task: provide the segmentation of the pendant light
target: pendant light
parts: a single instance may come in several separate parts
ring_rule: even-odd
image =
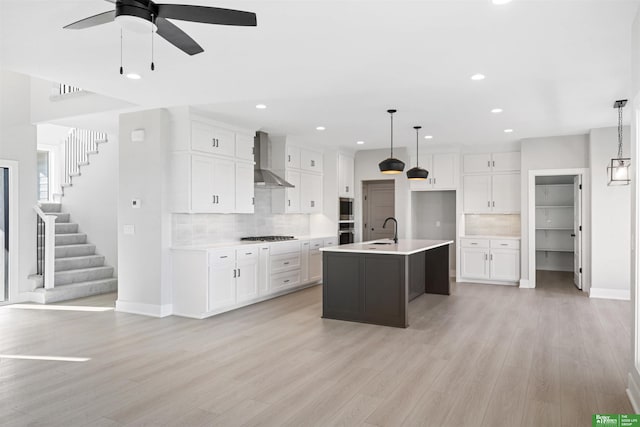
[[[616,185],[630,185],[630,158],[623,158],[623,137],[622,110],[628,100],[619,100],[614,103],[614,108],[618,108],[618,152],[616,158],[612,158],[609,166],[607,167],[609,186]]]
[[[416,166],[413,168],[407,171],[407,178],[410,180],[426,180],[428,176],[429,172],[425,169],[419,167],[419,153],[418,149],[419,133],[421,126],[413,126],[416,131]]]
[[[379,163],[379,167],[380,171],[384,174],[397,174],[401,173],[404,169],[405,163],[400,160],[393,157],[393,114],[398,110],[391,109],[386,111],[391,115],[391,146],[390,157],[386,159]]]

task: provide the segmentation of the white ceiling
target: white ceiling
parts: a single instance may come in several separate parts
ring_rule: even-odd
[[[397,108],[395,142],[401,146],[415,143],[414,125],[423,125],[422,134],[432,134],[434,139],[423,144],[496,144],[528,137],[581,133],[597,127],[615,126],[617,117],[611,105],[615,99],[631,97],[630,29],[640,1],[534,1],[516,0],[505,6],[493,6],[489,0],[451,1],[269,1],[188,0],[175,2],[234,8],[257,12],[258,28],[228,27],[173,21],[203,46],[205,52],[191,58],[157,37],[156,42],[156,71],[150,73],[150,36],[124,35],[124,70],[142,73],[143,79],[135,82],[119,76],[119,27],[116,22],[85,30],[61,30],[64,25],[114,7],[103,0],[0,0],[0,63],[3,67],[53,81],[65,82],[146,107],[207,104],[206,108],[229,122],[287,135],[301,143],[365,149],[388,146],[389,132],[388,108]],[[488,78],[479,82],[469,80],[473,73],[484,73]],[[489,113],[494,106],[505,109],[501,115]],[[264,110],[254,109],[257,102],[269,106]],[[366,145],[355,146],[355,140],[366,140]],[[314,130],[320,124],[328,129],[322,132]],[[504,128],[514,128],[514,133],[504,134]]]

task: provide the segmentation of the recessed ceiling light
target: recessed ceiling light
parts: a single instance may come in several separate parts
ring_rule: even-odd
[[[316,130],[320,131],[324,131],[326,128],[323,126],[319,126],[315,128],[317,129]]]
[[[485,80],[485,75],[481,74],[478,73],[471,76],[471,79],[475,81]]]
[[[496,5],[501,5],[506,4],[511,2],[513,0],[492,0],[492,3]]]
[[[125,75],[127,76],[126,77],[133,80],[137,80],[141,79],[141,75],[140,75],[136,73],[129,73]]]
[[[502,113],[503,111],[503,109],[499,108],[495,108],[491,110],[491,113],[498,114],[498,113]]]
[[[254,107],[257,109],[265,109],[268,107],[264,104],[258,104]]]
[[[507,133],[512,133],[513,131],[513,129],[505,129],[504,132]]]
[[[425,134],[424,139],[433,139],[433,136],[431,135],[426,135]]]
[[[363,141],[358,141],[356,142],[358,145],[362,145],[366,143]]]

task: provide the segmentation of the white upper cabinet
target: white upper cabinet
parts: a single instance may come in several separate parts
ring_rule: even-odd
[[[492,153],[492,172],[501,172],[520,171],[521,165],[521,152],[505,152],[501,153]]]
[[[463,171],[465,174],[480,173],[503,172],[518,171],[520,170],[520,152],[504,152],[502,153],[493,153],[467,154],[463,156]]]
[[[288,182],[294,186],[293,188],[288,188],[283,191],[286,197],[284,202],[285,208],[285,213],[299,213],[300,211],[301,178],[301,173],[294,171],[287,171],[285,174],[285,178]]]
[[[300,169],[301,161],[301,152],[300,148],[290,145],[286,145],[286,151],[285,168]]]
[[[242,133],[236,133],[235,157],[238,159],[245,160],[253,162],[254,158],[254,139],[253,135],[246,134]]]
[[[301,174],[300,197],[301,209],[302,213],[317,213],[322,212],[322,198],[323,194],[322,187],[322,175],[306,174]]]
[[[521,202],[520,197],[521,190],[520,185],[520,174],[506,174],[502,175],[492,175],[492,211],[498,213],[515,213],[520,212],[520,206]]]
[[[459,157],[457,153],[437,153],[433,154],[428,154],[420,155],[419,166],[430,172],[427,180],[422,180],[410,181],[410,187],[412,191],[419,191],[456,189],[458,185],[458,169]],[[407,166],[407,168],[411,168],[415,166],[415,162]]]
[[[339,153],[338,158],[338,174],[339,178],[338,180],[339,190],[338,188],[339,197],[350,198],[354,198],[354,158]]]
[[[240,213],[253,213],[254,211],[255,200],[254,195],[253,165],[249,163],[236,162],[235,167],[235,212]]]
[[[314,151],[305,149],[300,149],[300,168],[305,171],[319,173],[323,173],[323,156],[321,152]]]
[[[463,204],[464,212],[469,213],[488,213],[492,212],[491,205],[491,175],[481,175],[479,176],[464,176],[463,179]]]
[[[235,175],[235,166],[233,160],[221,158],[194,155],[190,157],[191,163],[191,210],[197,212],[223,213],[233,211],[235,207],[235,193],[234,189]]]
[[[233,157],[235,156],[235,132],[213,126],[199,121],[193,120],[191,123],[191,149],[197,151],[210,154]]]

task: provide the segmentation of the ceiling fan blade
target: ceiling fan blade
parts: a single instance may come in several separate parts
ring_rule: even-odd
[[[157,27],[156,33],[172,44],[186,53],[190,55],[194,55],[203,52],[203,48],[182,30],[167,20],[161,17],[157,17],[155,20]]]
[[[116,2],[116,0],[104,0],[106,1],[110,3],[111,3],[115,4]]]
[[[63,27],[65,29],[83,29],[95,26],[100,25],[114,21],[115,17],[115,11],[112,10],[83,19],[70,24]]]
[[[157,4],[159,17],[203,23],[242,26],[257,26],[256,13],[228,9],[202,6],[171,4]]]

